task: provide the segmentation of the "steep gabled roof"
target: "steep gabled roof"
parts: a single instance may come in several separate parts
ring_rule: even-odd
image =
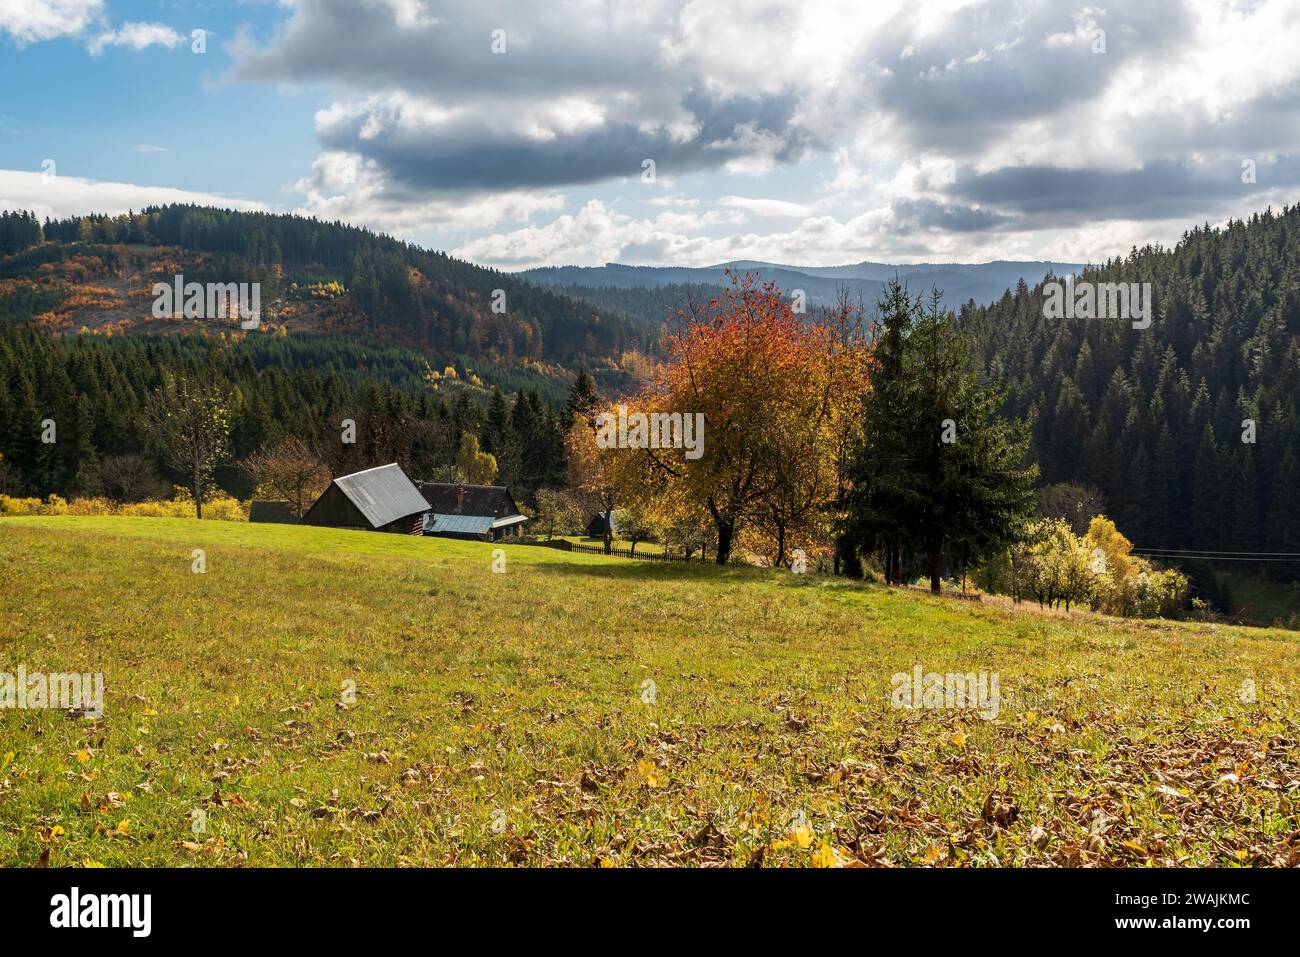
[[[443,516],[489,516],[495,520],[521,514],[507,487],[446,483],[418,482],[420,491],[430,504],[430,511]],[[463,488],[463,497],[457,494]]]
[[[390,464],[335,478],[333,482],[374,528],[379,528],[399,519],[430,510],[430,506],[421,493],[396,463]]]

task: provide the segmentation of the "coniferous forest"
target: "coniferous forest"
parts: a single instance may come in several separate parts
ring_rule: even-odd
[[[1032,421],[1033,450],[1045,484],[1070,482],[1098,489],[1105,507],[1139,548],[1194,551],[1300,552],[1300,206],[1232,222],[1220,229],[1195,227],[1172,249],[1149,247],[1087,270],[1080,280],[1151,283],[1155,318],[1144,331],[1121,319],[1045,319],[1043,285],[1018,287],[986,309],[968,305],[959,318],[983,367],[1009,390],[1005,412]],[[1294,577],[1296,564],[1269,565],[1276,574]]]

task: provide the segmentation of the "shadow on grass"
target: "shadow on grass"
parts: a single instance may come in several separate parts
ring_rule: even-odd
[[[737,584],[758,583],[791,587],[812,587],[825,583],[824,576],[794,575],[787,571],[777,572],[767,568],[728,565],[723,567],[713,563],[692,563],[594,556],[599,561],[578,563],[539,563],[531,566],[532,571],[563,576],[580,575],[607,579],[664,582],[724,582]]]

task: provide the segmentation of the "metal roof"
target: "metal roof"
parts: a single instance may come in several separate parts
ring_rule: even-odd
[[[351,502],[360,510],[372,527],[378,528],[405,517],[428,511],[431,507],[396,462],[334,479],[334,483]]]
[[[495,520],[490,516],[454,515],[431,513],[425,517],[425,528],[427,532],[438,533],[487,534],[492,528]]]

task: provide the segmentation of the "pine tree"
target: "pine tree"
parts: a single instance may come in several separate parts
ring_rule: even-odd
[[[564,409],[563,427],[566,434],[575,417],[580,416],[585,418],[592,416],[599,403],[594,381],[585,369],[580,369],[572,387]]]
[[[894,547],[906,544],[922,552],[933,592],[939,592],[943,556],[977,558],[1009,544],[1032,513],[1036,467],[1026,465],[1029,433],[1024,423],[1011,422],[996,415],[1005,395],[1000,390],[983,386],[968,368],[969,354],[965,341],[955,330],[951,315],[939,311],[937,291],[928,310],[922,311],[895,282],[888,287],[879,308],[885,316],[877,374],[864,401],[862,441],[850,469],[849,526],[866,542],[885,546],[887,567],[895,564]]]

